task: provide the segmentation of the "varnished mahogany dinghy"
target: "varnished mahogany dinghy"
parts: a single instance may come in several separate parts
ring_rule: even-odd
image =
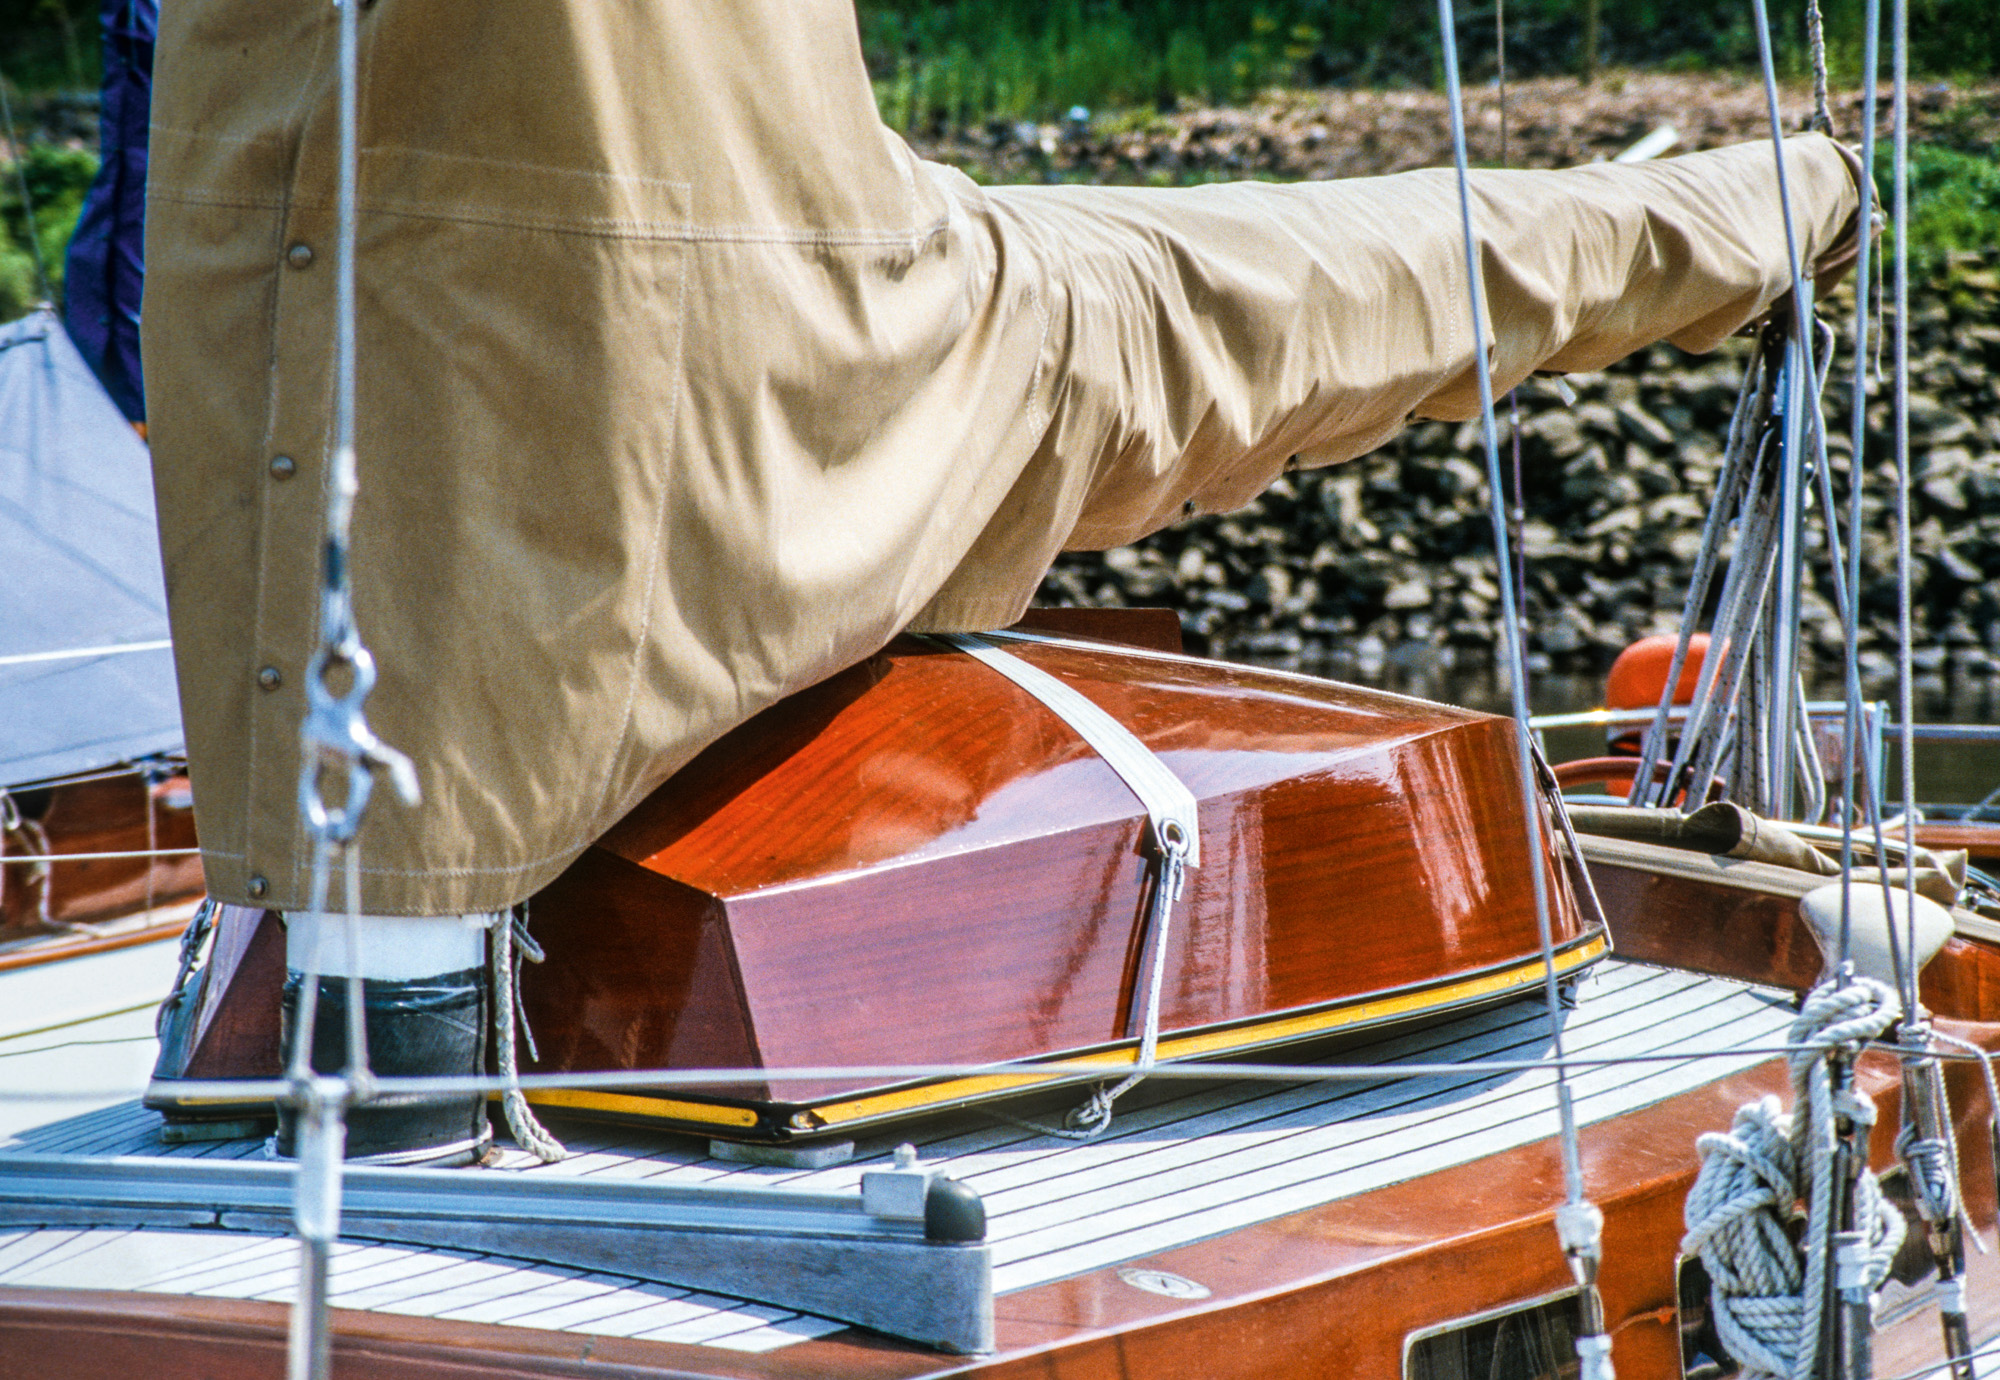
[[[152,1009],[173,982],[177,960],[175,940],[187,926],[202,885],[186,778],[115,767],[100,778],[0,790],[5,860],[0,860],[0,1059],[8,1073],[33,1083],[39,1071],[85,1081],[116,1067],[118,1078],[144,1074],[144,1064],[133,1070],[114,1046],[150,1031]],[[0,1106],[0,1135],[16,1109]],[[157,850],[178,850],[167,857],[146,857]],[[72,1040],[83,1050],[59,1048]]]
[[[1061,719],[1009,680],[966,656],[908,639],[731,733],[652,796],[533,904],[533,926],[550,955],[527,989],[544,1071],[689,1066],[763,1067],[1015,1060],[1055,1055],[1129,1064],[1137,1028],[1148,882],[1144,809],[1114,771]],[[1006,644],[1007,650],[1077,690],[1135,733],[1198,797],[1203,855],[1168,931],[1162,1054],[1217,1054],[1447,1010],[1513,993],[1540,980],[1536,927],[1508,721],[1326,682],[1077,640]],[[686,1123],[741,1137],[823,1132],[1003,1091],[1022,1080],[968,1079],[906,1088],[836,1083],[721,1089],[698,1100],[566,1091],[544,1099],[571,1110]],[[1565,972],[1605,950],[1562,888],[1554,919]]]
[[[739,727],[664,785],[531,904],[532,929],[548,956],[524,978],[524,999],[541,1057],[524,1072],[855,1066],[1083,1059],[1114,1073],[1133,1061],[1142,1007],[1150,889],[1146,811],[1115,770],[1063,719],[1015,683],[969,656],[909,638]],[[1179,656],[1158,648],[1179,638],[1170,613],[1145,648],[1079,638],[1005,642],[1006,650],[1079,692],[1135,734],[1198,799],[1201,855],[1167,929],[1160,1055],[1219,1056],[1454,1011],[1531,990],[1543,977],[1509,721],[1350,686]],[[532,1100],[575,1114],[658,1123],[746,1141],[820,1136],[1048,1083],[1053,1076],[995,1076],[912,1084],[864,1080],[720,1086],[696,1092],[547,1090]],[[1608,948],[1562,884],[1552,889],[1559,970],[1573,976]],[[227,1002],[273,1008],[268,964],[255,992],[237,983]],[[256,1074],[207,1052],[189,1075]]]

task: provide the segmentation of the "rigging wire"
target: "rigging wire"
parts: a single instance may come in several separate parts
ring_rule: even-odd
[[[1766,0],[1752,0],[1759,47],[1769,126],[1774,149],[1781,212],[1784,219],[1796,343],[1802,355],[1808,356],[1813,336],[1811,307],[1792,215],[1792,204],[1783,150],[1783,136]],[[1902,954],[1911,951],[1899,943],[1892,924],[1890,928],[1890,947],[1900,990],[1907,996],[1905,1011],[1916,1010],[1914,966],[1903,961]],[[1843,902],[1837,962],[1843,970],[1851,966],[1851,938],[1848,906]],[[1810,429],[1814,447],[1813,461],[1823,474],[1829,467],[1823,426]],[[1815,84],[1824,85],[1824,43],[1815,48]],[[1858,530],[1850,533],[1850,546],[1858,552],[1861,537]],[[1849,586],[1850,604],[1858,599],[1858,579]],[[1865,241],[1870,229],[1863,221],[1856,226]],[[1834,527],[1834,514],[1825,514],[1830,530]],[[1905,624],[1903,640],[1907,656],[1908,632]],[[1910,717],[1907,707],[1902,715],[1906,724]],[[1788,457],[1789,463],[1799,463],[1799,457]],[[1858,472],[1852,482],[1858,487]]]
[[[1517,389],[1510,389],[1507,395],[1513,486],[1508,502],[1508,517],[1515,554],[1515,574],[1516,586],[1525,602],[1527,587],[1525,540],[1525,493],[1520,410]],[[1498,110],[1498,166],[1503,169],[1509,167],[1509,104],[1508,99],[1505,0],[1496,0],[1495,11],[1496,94]]]
[[[359,829],[377,773],[387,774],[401,799],[415,805],[420,791],[410,759],[375,737],[362,710],[376,678],[375,665],[356,624],[350,581],[350,531],[359,478],[355,451],[357,168],[359,0],[336,0],[338,39],[334,412],[319,590],[318,642],[306,670],[307,712],[300,726],[301,768],[297,800],[313,846],[310,935],[287,1074],[297,1109],[294,1145],[299,1167],[293,1199],[294,1228],[300,1244],[299,1283],[291,1310],[287,1351],[289,1380],[323,1380],[330,1372],[329,1268],[332,1244],[339,1236],[347,1110],[374,1095],[368,1059],[360,933]],[[336,855],[343,865],[345,901],[343,923],[346,959],[346,1068],[340,1077],[320,1077],[311,1066],[317,1030],[320,944],[331,862]],[[326,800],[323,779],[330,771],[343,775],[345,790],[338,807]],[[344,671],[348,686],[336,693],[333,682]]]
[[[1034,1064],[1006,1063],[689,1068],[521,1075],[513,1081],[497,1075],[378,1076],[374,1088],[383,1099],[424,1097],[473,1092],[496,1096],[517,1085],[523,1090],[662,1089],[714,1085],[836,1081],[845,1079],[918,1080],[991,1076],[1083,1080],[1104,1078],[1106,1070],[1102,1063],[1052,1061]],[[1814,1053],[1819,1046],[1781,1042],[1716,1049],[1684,1049],[1648,1053],[1568,1054],[1562,1059],[1483,1059],[1454,1062],[1389,1062],[1381,1064],[1266,1064],[1170,1059],[1153,1064],[1148,1079],[1202,1081],[1223,1079],[1302,1083],[1383,1082],[1423,1078],[1478,1078],[1517,1073],[1552,1073],[1633,1065],[1783,1058]],[[285,1101],[293,1096],[291,1085],[281,1078],[176,1081],[177,1096],[226,1101]],[[0,1091],[0,1101],[102,1101],[142,1093],[143,1084],[111,1087]],[[1929,1056],[1946,1062],[1975,1063],[1994,1060],[2000,1055],[1941,1051]],[[1867,1041],[1862,1051],[1900,1058],[1907,1051],[1893,1042]]]
[[[0,656],[0,668],[31,664],[75,660],[92,659],[116,655],[148,652],[169,649],[173,646],[171,639],[151,640]],[[4,92],[4,81],[0,81],[0,92]]]
[[[1872,1104],[1852,1086],[1858,1043],[1851,1035],[1831,1042],[1812,1066],[1817,1095],[1809,1135],[1814,1167],[1803,1275],[1796,1290],[1800,1310],[1793,1375],[1869,1373],[1873,1304],[1881,1273],[1870,1262],[1866,1218],[1873,1187],[1862,1128],[1873,1121]],[[1954,1147],[1940,1142],[1953,1134],[1927,1021],[1916,1001],[1914,876],[1906,896],[1907,933],[1899,937],[1893,906],[1885,904],[1885,929],[1901,1015],[1905,1093],[1898,1147],[1910,1170],[1943,1275],[1959,1296],[1963,1267]],[[1853,634],[1858,622],[1858,565],[1851,579],[1841,566],[1823,420],[1815,392],[1808,438],[1822,491],[1836,586],[1848,641],[1843,729],[1842,880],[1836,972],[1814,996],[1830,998],[1871,985],[1853,965],[1852,881],[1855,763],[1859,715],[1858,667]],[[1764,0],[1752,0],[1786,236],[1794,321],[1788,377],[1785,459],[1788,479],[1806,463],[1794,446],[1807,404],[1802,373],[1811,367],[1811,310],[1791,214],[1768,17]],[[1815,84],[1815,128],[1831,131],[1825,116],[1824,40],[1817,8],[1808,0]],[[1850,490],[1850,549],[1859,561],[1864,416],[1858,416]],[[1943,1308],[1947,1356],[1961,1357],[1970,1347],[1961,1306]],[[1781,707],[1776,728],[1789,733],[1792,670],[1782,658],[1775,661],[1784,683],[1771,686]],[[1871,228],[1864,165],[1857,228],[1864,256]],[[1774,640],[1796,634],[1782,586]],[[1887,902],[1886,850],[1881,846],[1879,800],[1871,799],[1878,858]],[[1857,286],[1857,345],[1865,341],[1866,269]],[[1797,580],[1798,547],[1789,541],[1780,581]],[[1904,661],[1911,655],[1907,611],[1901,638]],[[1897,493],[1901,511],[1908,512],[1906,471]],[[1862,414],[1858,372],[1854,411]],[[1873,29],[1866,43],[1874,57]]]
[[[45,864],[75,862],[150,859],[195,856],[203,851],[198,847],[180,847],[176,848],[152,848],[133,850],[63,853],[22,854],[10,853],[0,854],[0,861],[8,865],[19,864]]]
[[[1892,51],[1894,282],[1895,316],[1893,363],[1894,375],[1893,405],[1897,504],[1897,583],[1899,630],[1898,680],[1899,730],[1902,819],[1912,843],[1916,818],[1914,767],[1913,638],[1909,423],[1908,144],[1908,0],[1892,0]],[[1915,929],[1914,877],[1906,883],[1905,902],[1912,937]],[[1913,972],[1907,976],[1906,1010],[1916,1011],[1916,980]]]
[[[1564,1056],[1563,1024],[1550,912],[1549,879],[1544,863],[1544,837],[1533,760],[1525,659],[1508,538],[1492,381],[1488,361],[1488,322],[1472,213],[1462,86],[1459,78],[1454,0],[1437,0],[1453,148],[1472,337],[1472,369],[1478,382],[1482,441],[1485,454],[1506,655],[1514,711],[1518,785],[1527,832],[1527,862],[1532,883],[1551,1044],[1558,1061]],[[1602,1251],[1602,1213],[1586,1200],[1574,1103],[1566,1070],[1558,1065],[1554,1079],[1566,1199],[1555,1215],[1559,1239],[1582,1293],[1585,1325],[1575,1344],[1585,1380],[1609,1380],[1611,1352],[1595,1282]]]

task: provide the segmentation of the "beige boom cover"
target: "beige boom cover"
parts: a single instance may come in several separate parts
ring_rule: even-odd
[[[849,0],[376,2],[361,12],[358,619],[383,673],[368,710],[377,732],[416,759],[425,797],[415,810],[378,791],[361,837],[366,911],[422,915],[497,908],[530,894],[699,749],[763,706],[866,656],[905,626],[973,630],[1014,620],[1058,550],[1123,544],[1182,515],[1242,505],[1296,456],[1313,466],[1373,449],[1414,416],[1461,418],[1477,409],[1455,187],[1442,171],[1339,183],[1192,189],[984,188],[913,155],[877,118]],[[164,7],[153,127],[145,365],[176,653],[209,888],[224,901],[303,906],[308,855],[295,802],[303,667],[313,645],[332,390],[336,10],[321,0],[187,0]],[[1537,369],[1594,369],[1660,337],[1704,350],[1766,307],[1787,285],[1772,149],[1749,146],[1640,166],[1475,174],[1472,189],[1501,390]],[[1786,149],[1801,252],[1818,259],[1853,218],[1856,190],[1835,146],[1812,135]]]

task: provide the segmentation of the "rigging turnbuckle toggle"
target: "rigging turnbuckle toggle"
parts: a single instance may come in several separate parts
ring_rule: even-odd
[[[1606,1331],[1602,1302],[1597,1286],[1602,1259],[1602,1237],[1604,1218],[1601,1209],[1583,1199],[1566,1202],[1555,1210],[1555,1223],[1560,1243],[1581,1293],[1582,1327],[1574,1342],[1580,1363],[1579,1380],[1614,1380],[1610,1337]]]
[[[408,805],[417,805],[421,794],[415,769],[409,757],[380,740],[368,725],[362,708],[377,679],[376,666],[356,627],[348,585],[346,529],[353,494],[336,492],[324,552],[320,642],[308,664],[305,685],[307,711],[301,730],[300,806],[312,835],[323,843],[348,844],[357,832],[377,774],[386,772],[398,796]],[[328,773],[346,773],[346,790],[339,805],[329,804],[322,788]],[[347,672],[347,688],[336,693],[332,678]],[[351,453],[341,471],[352,474]]]

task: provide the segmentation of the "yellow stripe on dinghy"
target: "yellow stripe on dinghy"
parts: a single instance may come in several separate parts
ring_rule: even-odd
[[[1276,1043],[1285,1043],[1342,1029],[1451,1007],[1542,981],[1546,970],[1540,957],[1518,965],[1420,991],[1404,992],[1301,1014],[1159,1040],[1157,1057],[1162,1060],[1214,1056]],[[1079,1075],[1066,1073],[1053,1075],[993,1075],[973,1077],[816,1106],[812,1113],[827,1126],[1040,1084],[1072,1080]],[[1609,940],[1600,932],[1554,957],[1558,977],[1573,971],[1609,952]],[[1063,1058],[1063,1064],[1101,1066],[1108,1070],[1132,1066],[1138,1058],[1135,1046]]]
[[[1397,992],[1340,1005],[1160,1039],[1157,1054],[1161,1060],[1215,1057],[1448,1009],[1533,986],[1543,980],[1545,969],[1540,957],[1422,990]],[[1056,1058],[1066,1069],[1047,1073],[1025,1065],[1021,1072],[974,1075],[790,1110],[788,1129],[795,1134],[938,1108],[1011,1091],[1078,1081],[1089,1076],[1075,1071],[1076,1066],[1101,1067],[1108,1072],[1134,1065],[1137,1047],[1127,1046]],[[750,1108],[637,1094],[567,1089],[536,1089],[526,1095],[537,1106],[704,1127],[752,1129],[760,1125],[760,1113]],[[1609,953],[1608,937],[1597,931],[1556,954],[1554,964],[1557,976],[1566,976]]]

